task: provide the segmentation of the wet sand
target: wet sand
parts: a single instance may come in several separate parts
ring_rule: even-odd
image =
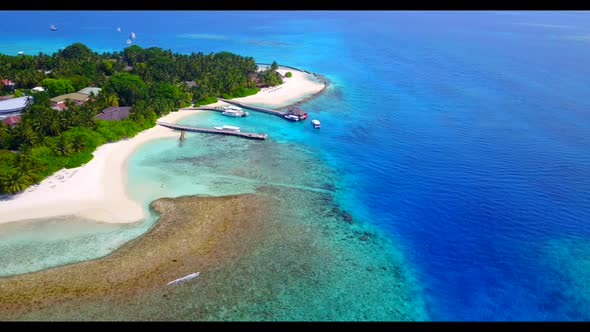
[[[422,299],[409,288],[410,282],[401,267],[402,261],[392,250],[388,239],[353,222],[349,224],[341,212],[337,212],[329,194],[290,188],[272,186],[259,188],[256,194],[215,197],[187,197],[158,199],[151,206],[162,215],[159,222],[147,233],[104,258],[50,269],[34,273],[0,279],[0,320],[403,320],[424,319]],[[170,281],[199,271],[201,276],[175,285],[165,285]]]
[[[161,220],[145,235],[132,241],[110,255],[100,259],[54,268],[34,273],[0,279],[0,320],[18,319],[21,313],[39,311],[51,311],[60,306],[75,307],[89,300],[96,299],[123,298],[156,289],[175,287],[165,285],[170,281],[198,271],[201,275],[187,283],[202,283],[209,275],[229,262],[247,253],[251,243],[263,235],[261,223],[264,203],[253,195],[219,197],[184,197],[173,199],[161,199],[151,204],[153,208],[163,214]],[[58,320],[71,318],[66,310],[63,317],[58,313]]]

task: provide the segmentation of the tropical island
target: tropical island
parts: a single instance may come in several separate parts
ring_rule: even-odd
[[[245,57],[228,52],[179,54],[156,47],[144,48],[134,45],[119,52],[97,54],[81,43],[75,43],[49,56],[41,53],[35,56],[20,55],[16,56],[0,55],[1,94],[15,99],[24,98],[25,102],[18,115],[5,118],[0,125],[0,193],[8,198],[0,202],[3,212],[0,222],[73,214],[107,222],[131,222],[141,219],[143,212],[140,205],[126,196],[123,169],[126,159],[139,145],[154,138],[175,136],[174,130],[155,126],[158,118],[173,122],[192,112],[176,112],[181,108],[191,105],[219,105],[217,97],[284,106],[287,100],[298,101],[321,90],[326,86],[311,74],[288,68],[280,69],[276,61],[262,70],[252,57]],[[56,188],[58,182],[63,182],[67,175],[67,182]],[[29,209],[33,205],[40,209]],[[76,167],[76,172],[68,172]]]

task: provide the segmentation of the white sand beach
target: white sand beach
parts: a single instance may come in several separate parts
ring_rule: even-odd
[[[72,215],[102,222],[117,223],[135,222],[144,218],[144,212],[140,204],[129,197],[126,191],[126,162],[130,155],[143,143],[159,138],[179,136],[178,132],[157,125],[153,128],[147,129],[132,138],[100,146],[93,154],[94,158],[87,164],[77,168],[61,170],[48,177],[38,184],[6,200],[0,200],[0,223]],[[301,100],[322,89],[325,85],[312,75],[290,69],[279,68],[279,72],[291,71],[293,76],[289,78],[278,88],[265,89],[255,95],[236,99],[245,103],[262,104],[273,107],[280,107]],[[186,116],[192,115],[196,111],[177,111],[164,116],[159,120],[173,123]],[[215,106],[224,104],[220,102],[207,106]]]
[[[311,74],[279,66],[278,72],[283,75],[287,72],[292,72],[292,77],[288,78],[284,78],[284,83],[277,87],[265,88],[255,95],[239,98],[235,98],[234,100],[245,103],[261,104],[270,107],[279,107],[293,103],[303,99],[323,89],[325,84]]]

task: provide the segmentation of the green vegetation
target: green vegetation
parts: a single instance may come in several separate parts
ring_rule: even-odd
[[[125,72],[121,72],[115,74],[109,78],[104,86],[104,91],[107,93],[112,93],[117,95],[121,106],[131,106],[137,99],[143,99],[146,93],[147,86],[143,80],[137,75],[130,74]]]
[[[269,86],[275,86],[283,83],[281,76],[276,70],[278,69],[278,65],[274,60],[270,67],[266,70],[262,71],[257,74],[259,85],[268,87]]]
[[[222,97],[226,99],[236,98],[245,97],[251,95],[253,95],[260,91],[260,88],[241,88],[230,94],[222,93]]]
[[[53,97],[69,93],[76,91],[73,86],[71,81],[67,79],[60,79],[44,78],[40,83],[41,86],[46,87],[50,97]]]
[[[289,77],[288,78],[292,77],[292,73],[290,72],[286,72],[285,75],[285,77]]]
[[[19,192],[63,167],[70,168],[77,167],[91,160],[93,151],[102,144],[134,136],[141,131],[154,126],[157,118],[192,103],[200,105],[216,102],[219,95],[229,99],[254,94],[260,90],[256,85],[262,81],[267,85],[281,84],[282,80],[274,68],[270,68],[257,75],[257,67],[253,58],[225,52],[207,54],[199,53],[184,55],[154,47],[144,49],[136,45],[131,46],[120,52],[97,54],[81,43],[75,43],[52,55],[40,53],[35,56],[16,56],[0,55],[0,78],[12,79],[19,90],[33,96],[34,101],[22,111],[22,120],[13,128],[0,122],[0,194]],[[51,108],[51,97],[76,91],[87,86],[102,87],[101,93],[80,106],[66,100],[66,110],[58,111]],[[95,118],[104,107],[119,106],[132,106],[128,119],[111,121],[99,120]],[[27,92],[36,85],[46,87],[46,92]],[[10,94],[8,87],[0,86],[0,94]]]

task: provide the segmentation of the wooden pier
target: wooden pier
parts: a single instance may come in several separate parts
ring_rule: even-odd
[[[224,111],[223,109],[214,107],[204,106],[199,106],[197,107],[187,107],[179,109],[181,111],[189,111],[196,110],[213,111],[220,112],[220,113]]]
[[[245,108],[264,113],[271,114],[276,116],[283,117],[288,114],[285,112],[283,112],[272,109],[261,107],[250,105],[232,100],[230,100],[222,98],[217,99],[226,103],[236,105]]]
[[[244,138],[260,140],[264,140],[268,138],[267,134],[256,133],[236,132],[211,128],[207,128],[193,127],[174,124],[165,122],[157,121],[157,124],[165,127],[178,130],[195,132],[226,135],[242,137]]]

